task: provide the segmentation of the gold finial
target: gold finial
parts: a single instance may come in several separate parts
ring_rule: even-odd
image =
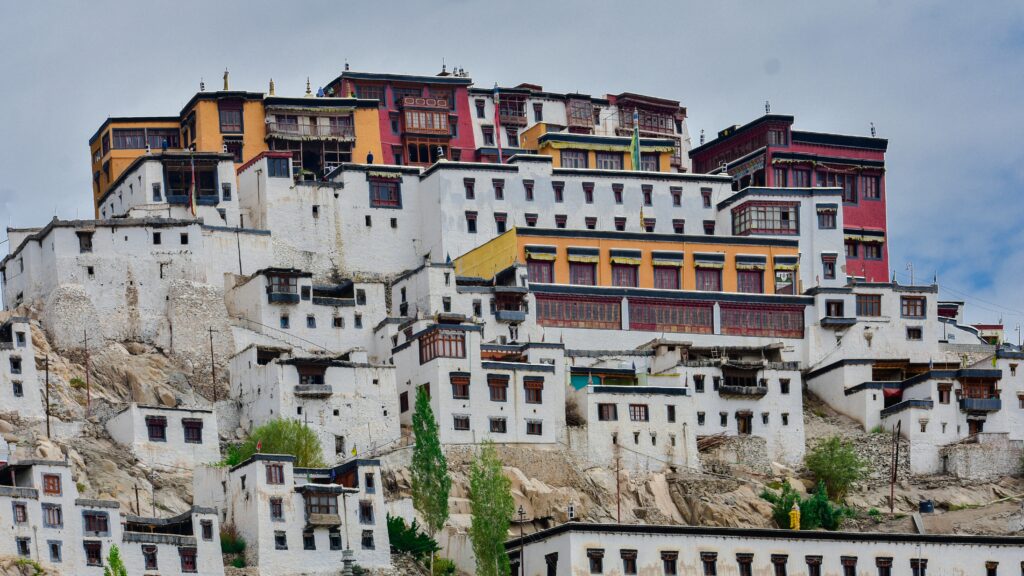
[[[270,97],[275,95],[275,85],[273,79],[271,78],[269,82],[269,93]]]
[[[306,90],[306,95],[309,96],[312,94],[311,90],[311,86],[309,77],[307,77]]]
[[[200,92],[205,92],[205,83],[202,77],[201,76],[200,87]]]
[[[229,88],[229,73],[227,68],[226,67],[224,72],[223,79],[223,90],[228,92]]]

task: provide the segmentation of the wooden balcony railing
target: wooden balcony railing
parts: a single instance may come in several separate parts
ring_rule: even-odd
[[[268,135],[276,135],[296,137],[317,138],[348,139],[355,139],[354,127],[343,125],[322,125],[268,122],[267,127]]]

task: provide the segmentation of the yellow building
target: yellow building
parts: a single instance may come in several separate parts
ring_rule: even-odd
[[[631,138],[623,136],[608,136],[565,132],[563,126],[540,122],[524,131],[520,137],[520,147],[541,154],[551,156],[554,168],[577,168],[623,170],[633,170],[632,159],[630,152]],[[675,141],[670,138],[640,138],[642,171],[673,172],[672,163],[673,154],[676,149]]]
[[[796,294],[797,240],[768,238],[687,236],[634,232],[523,228],[515,228],[454,260],[459,276],[491,278],[517,263],[526,264],[531,283],[671,290],[764,294]]]
[[[238,166],[267,150],[282,150],[292,153],[296,177],[320,179],[343,162],[367,162],[371,157],[382,158],[377,100],[314,97],[308,91],[305,97],[278,97],[271,94],[237,91],[199,92],[192,97],[176,117],[108,118],[89,140],[92,163],[94,203],[98,211],[99,201],[128,166],[149,148],[154,151],[192,148],[198,152],[229,152]]]

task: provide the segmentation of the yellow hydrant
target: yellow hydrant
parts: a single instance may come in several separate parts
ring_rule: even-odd
[[[798,503],[794,502],[792,509],[789,513],[790,523],[790,529],[795,530],[800,530],[800,520],[801,514],[800,509]]]

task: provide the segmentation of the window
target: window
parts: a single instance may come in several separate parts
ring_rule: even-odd
[[[374,513],[373,502],[370,500],[361,500],[359,503],[359,520],[361,524],[374,524]]]
[[[495,213],[494,215],[496,230],[498,234],[504,233],[507,229],[507,213]]]
[[[907,340],[916,341],[921,341],[923,338],[923,332],[921,327],[908,327],[906,330]]]
[[[878,200],[881,198],[880,183],[880,178],[877,176],[869,176],[865,175],[861,177],[861,186],[864,199],[873,200]]]
[[[625,264],[612,264],[612,282],[613,286],[622,287],[638,287],[638,266]]]
[[[481,119],[485,118],[485,101],[482,99],[476,99],[474,102],[476,114],[476,117]]]
[[[790,172],[792,182],[791,180],[790,187],[805,188],[810,187],[810,172],[806,170],[795,169]]]
[[[41,505],[42,509],[43,521],[44,527],[51,528],[63,528],[63,519],[61,506],[57,504],[44,503]]]
[[[594,184],[591,182],[584,182],[582,185],[584,196],[585,203],[590,204],[594,203]]]
[[[630,421],[640,421],[645,422],[649,421],[648,405],[644,404],[630,404],[629,409]]]
[[[901,316],[908,318],[925,318],[925,298],[921,297],[901,296]]]
[[[43,477],[44,494],[49,495],[58,496],[62,495],[61,476],[56,474],[44,474]]]
[[[786,187],[787,175],[787,170],[784,168],[777,168],[773,168],[773,185],[776,187]]]
[[[564,200],[564,182],[556,181],[552,183],[552,187],[554,195],[554,201],[557,203],[562,203]]]
[[[669,405],[665,408],[667,408],[667,421],[670,423],[674,423],[676,420],[676,407],[673,405]]]
[[[470,421],[469,416],[463,415],[453,415],[453,429],[459,431],[468,431],[470,428]]]
[[[290,326],[290,319],[288,314],[282,314],[279,320],[280,328],[284,329],[288,329]]]
[[[288,158],[267,158],[268,173],[268,177],[273,178],[287,178],[291,177]]]
[[[584,262],[569,262],[570,284],[579,285],[596,285],[596,264]]]
[[[280,550],[288,550],[287,535],[285,531],[275,531],[274,534],[275,549]]]
[[[697,415],[697,421],[699,426],[703,426],[705,424],[706,418],[705,413],[703,412],[698,412]]]
[[[76,234],[78,238],[80,253],[91,253],[93,250],[93,232],[77,232]]]
[[[875,560],[877,571],[878,576],[892,576],[892,557],[877,557]]]
[[[864,243],[864,258],[871,260],[878,260],[882,259],[882,244],[878,243]]]
[[[284,519],[282,499],[278,497],[270,498],[269,506],[270,510],[270,516],[272,521],[283,521]]]
[[[534,201],[534,184],[533,180],[523,180],[524,192],[526,201]]]
[[[848,556],[841,556],[841,565],[843,569],[843,576],[857,576],[856,566],[857,562],[857,558]]]
[[[189,237],[188,233],[181,233],[180,236],[180,244],[183,245],[188,245],[189,243]]]
[[[369,550],[375,549],[374,536],[372,530],[363,530],[361,533],[361,545],[362,549]]]
[[[50,562],[55,563],[62,563],[62,543],[59,541],[49,541],[48,546]]]
[[[566,168],[587,168],[587,152],[579,150],[562,150],[560,155],[561,161],[561,167]]]
[[[652,234],[655,230],[656,222],[656,218],[643,218],[642,225],[645,231]]]
[[[213,525],[211,520],[201,520],[201,536],[204,541],[212,541],[213,537]]]
[[[659,153],[641,153],[640,164],[640,170],[647,171],[656,172],[660,170],[660,157]]]
[[[701,188],[702,204],[703,208],[711,208],[712,192],[712,188]]]
[[[467,211],[465,215],[467,230],[468,233],[477,233],[477,213],[472,211]]]
[[[380,179],[370,179],[369,185],[370,197],[370,208],[401,208],[400,181],[396,180]]]
[[[420,363],[424,364],[437,357],[454,358],[465,358],[465,334],[459,330],[435,329],[419,338],[420,354]]]
[[[857,259],[859,250],[858,249],[858,244],[852,241],[848,241],[844,243],[845,250],[845,254],[848,259]]]
[[[23,384],[17,381],[12,381],[13,395],[16,397],[23,397],[24,393]]]
[[[157,553],[157,547],[153,545],[143,545],[142,550],[145,570],[158,570]]]
[[[28,519],[27,512],[27,508],[26,504],[18,502],[13,502],[13,516],[15,524],[22,524],[26,523]]]
[[[84,511],[83,518],[85,531],[91,535],[109,535],[109,519],[106,512]]]
[[[658,289],[677,290],[681,288],[681,277],[679,268],[671,266],[655,266],[653,269],[654,273],[653,277],[654,283],[654,288]]]
[[[303,550],[314,550],[316,549],[314,532],[310,531],[304,531],[303,534]]]
[[[452,390],[452,395],[454,399],[469,399],[469,389],[470,379],[468,375],[459,375],[451,374],[450,379]]]
[[[355,313],[353,319],[353,323],[355,328],[359,329],[363,327],[362,324],[362,315],[358,313]]]
[[[614,222],[615,229],[618,231],[624,231],[626,227],[626,217],[615,217]]]
[[[523,378],[523,381],[525,393],[525,402],[528,404],[542,404],[543,389],[544,381],[542,377],[527,376]]]
[[[738,235],[762,234],[783,235],[795,235],[799,233],[797,209],[799,205],[794,203],[762,201],[758,202],[748,202],[737,207],[732,210],[732,218],[733,234]]]
[[[743,293],[764,293],[763,279],[764,275],[763,270],[737,270],[737,291]]]
[[[738,572],[739,576],[752,576],[752,564],[753,554],[745,553],[739,553],[737,556]]]
[[[617,405],[613,403],[598,403],[598,421],[617,421]]]
[[[913,558],[909,560],[912,572],[912,576],[926,576],[927,567],[928,559]]]
[[[720,269],[710,268],[697,268],[695,273],[696,283],[696,290],[701,291],[721,291],[721,285],[722,273]]]
[[[651,185],[642,185],[642,197],[644,206],[653,206],[653,189]]]
[[[771,562],[773,566],[773,576],[787,576],[787,566],[788,556],[780,554],[771,554]]]
[[[637,551],[635,550],[621,550],[620,554],[623,564],[623,575],[633,575],[637,574]]]
[[[856,175],[823,171],[819,171],[817,174],[818,187],[837,187],[842,188],[843,194],[843,201],[846,203],[857,203],[857,196]]]
[[[805,557],[808,570],[807,571],[807,576],[821,576],[821,570],[822,556],[815,556],[809,555]]]
[[[705,390],[705,375],[701,374],[696,374],[693,376],[695,392],[698,393],[703,393]]]
[[[495,418],[493,417],[489,419],[489,429],[491,433],[506,433],[507,431],[506,418]]]
[[[877,317],[881,316],[881,295],[869,294],[856,294],[856,312],[857,316],[873,317]]]
[[[585,225],[588,230],[595,230],[597,227],[597,217],[585,217]]]
[[[831,317],[844,317],[844,302],[840,300],[827,300],[826,303],[826,316]]]
[[[102,543],[99,541],[93,541],[84,541],[83,545],[86,557],[86,565],[91,566],[102,566]]]
[[[717,576],[717,553],[713,552],[701,552],[700,555],[703,571],[703,576]]]
[[[595,152],[595,158],[596,168],[603,170],[623,170],[623,156],[621,153],[605,152]]]
[[[407,412],[409,409],[409,395],[407,391],[400,393],[400,412],[403,413]]]
[[[986,569],[986,576],[997,576],[998,562],[989,561],[985,563]],[[1022,562],[1022,570],[1024,570],[1024,562]]]
[[[492,182],[495,198],[497,200],[504,200],[504,179],[493,179]]]
[[[818,227],[820,229],[836,229],[836,211],[831,209],[827,210],[823,210],[819,209],[817,213]]]
[[[481,128],[484,145],[489,146],[495,146],[494,133],[494,127],[483,127]]]
[[[678,207],[682,205],[682,188],[673,186],[674,187],[670,187],[670,192],[672,199],[672,204],[674,207]]]
[[[550,261],[534,260],[527,260],[527,268],[528,278],[531,283],[552,283],[554,272],[554,262]]]
[[[526,435],[542,435],[542,422],[537,420],[528,420],[527,422]]]
[[[516,128],[506,128],[506,134],[508,146],[513,147],[518,147],[519,143],[518,132]]]
[[[623,204],[623,184],[612,184],[613,196],[616,204]]]
[[[114,149],[144,149],[146,145],[146,133],[145,129],[115,129],[111,130],[111,136]]]
[[[239,133],[243,132],[243,123],[242,106],[241,102],[235,101],[219,101],[218,106],[219,110],[220,130],[223,133]]]
[[[703,225],[704,235],[714,235],[715,231],[715,222],[712,220],[704,220]]]
[[[201,444],[202,442],[203,421],[199,419],[183,419],[182,423],[184,434],[184,439],[185,443]]]
[[[836,256],[833,254],[822,254],[822,270],[824,279],[836,279]]]
[[[674,234],[684,234],[685,226],[685,220],[681,219],[673,219],[672,221],[673,229]]]
[[[342,540],[340,531],[337,527],[333,527],[329,529],[329,544],[330,550],[335,551],[342,549]]]
[[[487,380],[488,381],[489,395],[490,400],[494,402],[507,402],[508,376],[492,375],[488,375]]]
[[[790,386],[791,380],[788,378],[779,378],[780,388],[780,394],[790,394]]]
[[[276,485],[284,484],[284,466],[281,464],[266,464],[266,480],[267,484]]]
[[[533,103],[533,113],[535,122],[543,122],[543,104],[539,102],[535,102],[537,103]]]

